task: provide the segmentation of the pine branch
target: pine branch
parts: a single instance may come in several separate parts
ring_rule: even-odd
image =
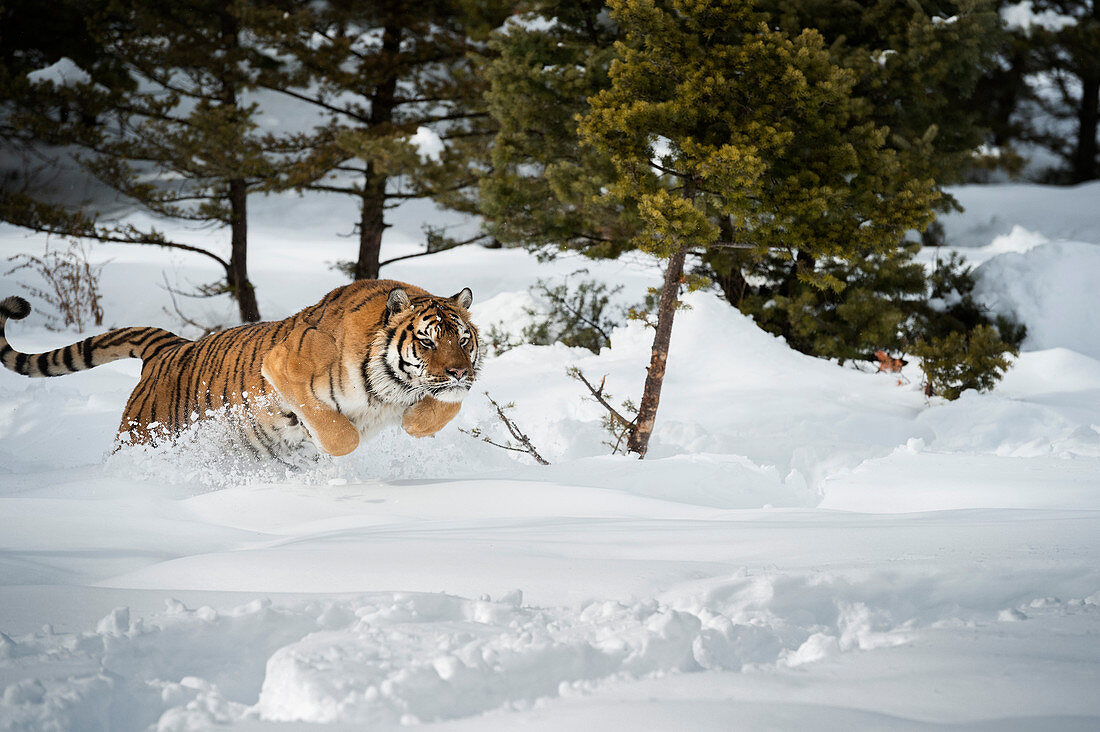
[[[263,87],[273,91],[279,92],[296,99],[322,108],[335,114],[341,115],[369,125],[371,120],[369,115],[358,114],[347,107],[343,107],[331,104],[318,97],[312,96],[298,92],[290,88],[283,86],[271,84],[262,85]]]
[[[395,262],[440,253],[461,246],[467,245],[488,237],[488,234],[480,234],[465,240],[451,243],[445,246],[412,254],[399,256],[379,262],[379,268]]]
[[[9,193],[0,196],[0,219],[35,232],[58,236],[91,239],[101,242],[157,246],[200,254],[214,260],[228,272],[230,263],[214,253],[196,246],[171,241],[155,230],[144,232],[131,225],[106,228],[98,226],[94,220],[83,215],[70,213],[59,206],[39,203],[25,195]]]

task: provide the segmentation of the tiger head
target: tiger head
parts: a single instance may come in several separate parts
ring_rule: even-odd
[[[388,401],[410,404],[429,395],[442,402],[461,402],[467,395],[479,369],[480,355],[477,329],[470,321],[467,309],[472,304],[472,291],[467,287],[449,299],[426,296],[410,298],[405,289],[395,286],[388,295],[385,307],[385,326],[377,337],[372,351],[369,379],[372,390]]]

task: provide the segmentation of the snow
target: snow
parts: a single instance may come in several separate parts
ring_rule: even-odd
[[[1099,221],[1095,185],[1063,189],[1021,185],[963,187],[953,191],[968,211],[945,218],[949,246],[974,261],[981,302],[1024,319],[1030,330],[1021,355],[995,392],[925,400],[914,363],[900,375],[865,372],[798,354],[706,291],[689,295],[677,319],[656,431],[646,461],[609,455],[599,407],[565,371],[573,365],[605,384],[614,404],[640,394],[652,333],[637,322],[616,330],[604,352],[523,345],[490,359],[455,424],[425,441],[388,430],[352,454],[293,471],[243,462],[220,451],[216,424],[196,430],[179,447],[112,451],[114,430],[138,374],[138,362],[123,361],[59,379],[31,380],[0,371],[0,728],[110,730],[280,729],[421,726],[443,730],[827,728],[1096,729],[1100,713],[1100,334],[1094,321]],[[383,274],[447,295],[471,286],[475,323],[519,332],[540,304],[528,289],[540,279],[556,283],[576,272],[623,288],[618,304],[638,303],[659,277],[650,259],[538,261],[524,252],[461,248],[388,266]],[[265,317],[288,316],[344,281],[329,265],[351,255],[352,200],[286,195],[254,200],[252,271]],[[184,288],[218,276],[201,258],[137,247],[99,246],[107,324],[182,328],[163,283]],[[400,208],[384,243],[386,257],[418,251],[422,221],[462,229],[472,222],[420,203]],[[482,391],[501,402],[552,465],[500,450],[458,431],[479,427],[499,441],[506,437]],[[72,343],[80,334],[50,332],[36,314],[6,327],[14,346],[37,351]],[[199,322],[229,321],[234,309],[226,299],[178,299],[179,308]],[[43,239],[3,227],[0,255],[42,251]],[[225,232],[177,229],[158,221],[173,237],[224,248]],[[32,280],[7,277],[4,296]]]
[[[68,57],[62,57],[55,63],[27,74],[27,79],[32,83],[52,83],[61,87],[72,86],[91,83],[91,76]]]
[[[1000,11],[1001,17],[1007,27],[1011,29],[1020,28],[1026,30],[1036,27],[1051,31],[1058,31],[1077,23],[1077,18],[1071,15],[1060,14],[1057,10],[1050,9],[1037,12],[1034,8],[1031,0],[1024,1],[1004,6]]]
[[[429,128],[421,126],[414,135],[410,138],[410,142],[417,150],[419,155],[422,159],[429,160],[438,161],[444,149],[444,143],[438,134]]]

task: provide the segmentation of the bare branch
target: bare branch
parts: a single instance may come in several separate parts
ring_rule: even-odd
[[[589,381],[578,367],[572,367],[567,371],[568,375],[577,380],[581,381],[589,390],[594,399],[607,410],[614,420],[622,427],[632,428],[634,420],[628,420],[624,417],[612,406],[605,399],[603,394],[606,378],[605,374],[598,389]]]
[[[531,441],[507,415],[504,410],[508,407],[503,407],[492,398],[486,390],[485,395],[496,411],[498,417],[504,424],[511,436],[521,444],[520,448],[510,444],[502,444],[494,441],[489,437],[483,434],[478,427],[468,431],[460,428],[460,431],[501,449],[529,454],[541,465],[550,465],[536,450]]]

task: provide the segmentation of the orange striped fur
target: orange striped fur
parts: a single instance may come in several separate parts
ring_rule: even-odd
[[[359,281],[329,292],[321,301],[284,320],[240,326],[192,341],[158,328],[122,328],[91,337],[67,347],[37,354],[20,353],[10,346],[3,331],[8,319],[26,318],[31,309],[24,299],[11,296],[0,302],[0,362],[9,369],[31,377],[60,376],[124,358],[140,358],[143,362],[140,381],[128,400],[120,428],[121,440],[148,444],[175,437],[190,424],[227,412],[236,413],[239,433],[259,457],[286,458],[309,442],[325,454],[344,455],[387,424],[400,423],[407,433],[417,437],[432,435],[454,418],[476,375],[480,358],[478,335],[467,310],[473,298],[468,288],[449,298],[434,297],[420,288],[394,281]]]

